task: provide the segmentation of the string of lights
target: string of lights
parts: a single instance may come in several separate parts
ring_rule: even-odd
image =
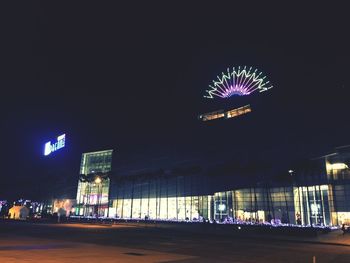
[[[254,70],[251,66],[248,70],[245,65],[242,69],[240,66],[236,69],[234,66],[231,71],[229,67],[226,72],[222,72],[222,76],[217,75],[217,80],[213,80],[213,84],[209,85],[210,89],[206,90],[205,98],[213,99],[214,97],[227,98],[236,95],[240,96],[249,95],[255,91],[263,92],[273,87],[263,74],[256,69]]]

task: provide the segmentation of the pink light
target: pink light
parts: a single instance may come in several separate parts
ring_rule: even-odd
[[[248,70],[246,67],[242,68],[239,65],[238,69],[233,67],[232,71],[227,68],[227,72],[223,72],[221,76],[217,75],[217,80],[212,80],[213,84],[209,85],[210,89],[205,91],[208,93],[204,97],[213,99],[215,97],[227,98],[233,96],[242,96],[249,95],[258,89],[260,93],[273,87],[269,82],[265,80],[266,76],[262,78],[262,72],[258,73],[257,70],[253,70],[251,66]]]
[[[241,96],[245,95],[249,95],[250,94],[249,90],[245,87],[241,85],[233,85],[235,86],[230,85],[229,87],[225,87],[225,91],[223,92],[219,92],[220,94],[223,98],[227,98],[236,95]]]

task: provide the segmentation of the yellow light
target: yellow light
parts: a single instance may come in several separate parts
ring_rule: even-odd
[[[346,169],[349,167],[344,163],[332,163],[334,164],[330,164],[330,168],[333,170],[337,170]]]
[[[96,184],[100,184],[102,180],[100,179],[102,178],[98,177],[95,179],[95,182]]]
[[[251,109],[249,104],[247,105],[246,105],[242,107],[230,110],[225,113],[226,117],[227,118],[231,118],[241,115],[251,112]]]

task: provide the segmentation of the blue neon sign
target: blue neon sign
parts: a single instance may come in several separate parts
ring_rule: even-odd
[[[65,147],[65,134],[63,134],[57,137],[57,142],[51,144],[51,141],[45,143],[44,150],[44,155],[46,156],[64,147]]]

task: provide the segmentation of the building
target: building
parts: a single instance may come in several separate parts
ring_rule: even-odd
[[[124,176],[118,176],[112,186],[111,193],[112,205],[110,214],[117,218],[146,219],[173,220],[176,221],[193,220],[197,220],[201,217],[209,218],[211,213],[210,198],[207,194],[207,183],[199,170],[192,168],[188,170],[178,171],[157,171],[148,173]]]
[[[112,156],[113,150],[105,150],[101,151],[84,153],[82,155],[77,193],[77,203],[75,209],[75,214],[80,216],[91,217],[108,216],[108,210],[109,190],[110,180],[109,176],[112,168]]]
[[[168,169],[162,169],[135,174],[127,174],[123,175],[110,173],[104,180],[104,188],[95,180],[111,170],[110,158],[106,161],[101,161],[100,165],[107,165],[108,169],[93,172],[85,160],[89,156],[93,157],[96,153],[83,153],[81,169],[82,174],[78,189],[77,200],[77,215],[89,216],[94,215],[115,218],[144,220],[199,221],[207,220],[221,222],[235,222],[307,225],[340,225],[344,223],[350,223],[350,153],[350,147],[337,147],[335,152],[304,163],[294,171],[290,170],[285,179],[281,181],[263,182],[243,185],[227,178],[237,178],[242,175],[240,171],[232,172],[232,175],[225,174],[219,169],[208,170],[197,166],[180,167]],[[111,156],[112,151],[100,151]],[[99,203],[100,209],[96,208]],[[91,178],[87,179],[88,174]]]
[[[232,118],[251,112],[251,108],[250,105],[247,105],[237,108],[230,109],[226,111],[222,110],[223,109],[207,113],[201,114],[198,117],[199,120],[204,121],[209,121],[217,119],[223,118],[227,119]]]

